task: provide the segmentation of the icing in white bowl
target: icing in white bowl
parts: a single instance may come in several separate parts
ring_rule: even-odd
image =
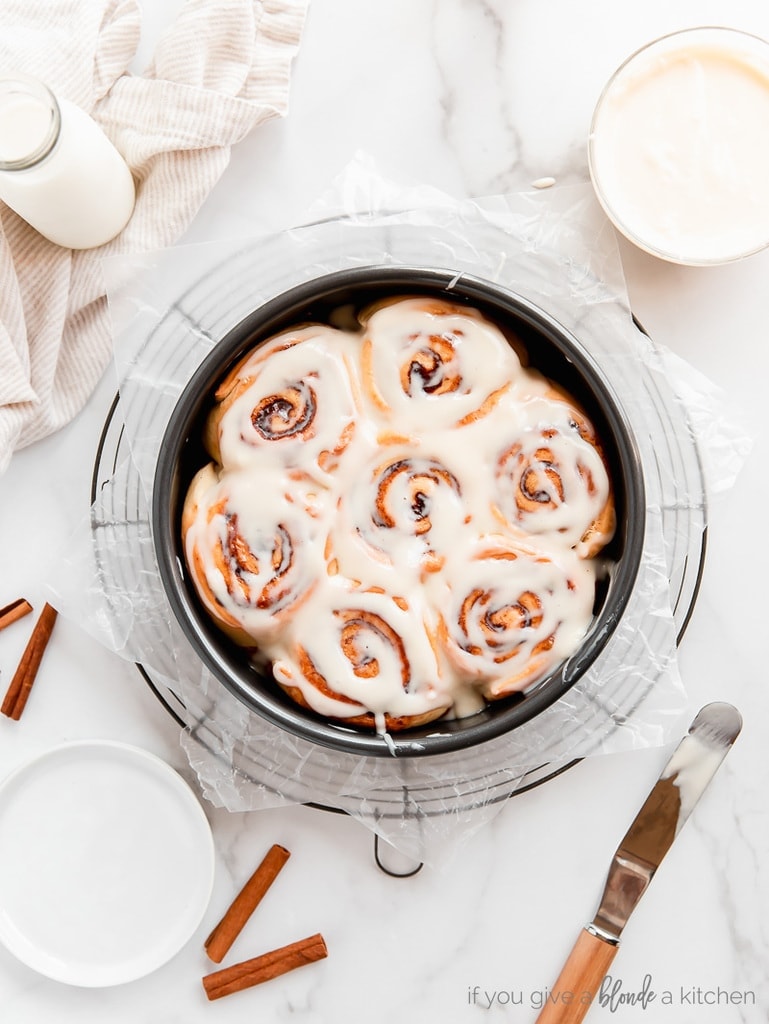
[[[724,264],[762,250],[769,242],[769,42],[733,29],[705,27],[674,33],[654,41],[631,56],[612,76],[595,108],[589,139],[590,174],[599,200],[616,227],[640,248],[669,261],[692,265]]]

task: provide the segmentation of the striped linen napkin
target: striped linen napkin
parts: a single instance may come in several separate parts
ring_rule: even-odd
[[[131,220],[118,237],[96,250],[72,251],[49,242],[0,202],[0,473],[6,468],[14,450],[41,439],[66,424],[84,406],[108,363],[111,350],[110,322],[99,256],[152,250],[172,245],[182,234],[228,164],[230,148],[259,123],[287,112],[291,63],[300,41],[308,0],[186,0],[176,20],[158,42],[151,64],[141,76],[129,72],[140,39],[140,10],[135,0],[4,0],[0,9],[0,73],[24,72],[44,80],[55,93],[79,105],[94,117],[124,156],[137,182],[137,201]]]

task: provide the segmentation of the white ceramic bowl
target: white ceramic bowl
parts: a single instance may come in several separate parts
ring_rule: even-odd
[[[599,200],[616,228],[641,249],[669,261],[690,265],[717,265],[737,260],[768,247],[769,241],[769,42],[730,28],[702,27],[677,32],[653,41],[630,56],[611,77],[598,100],[591,124],[588,151],[591,178]]]

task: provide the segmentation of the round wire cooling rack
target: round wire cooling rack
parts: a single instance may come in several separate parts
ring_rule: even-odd
[[[136,596],[150,588],[162,590],[154,554],[146,483],[153,452],[135,444],[138,424],[140,437],[162,433],[165,406],[175,398],[148,388],[127,388],[115,396],[102,430],[93,466],[91,529],[95,561],[107,605],[105,615],[131,622],[131,650],[142,652],[136,666],[161,705],[205,755],[236,774],[239,786],[254,786],[292,801],[334,812],[351,811],[378,832],[380,824],[404,822],[429,831],[431,819],[451,811],[474,811],[542,785],[575,765],[582,758],[559,762],[544,753],[542,763],[521,775],[497,768],[476,751],[451,753],[451,779],[437,782],[403,761],[399,781],[368,792],[363,810],[355,799],[327,801],[328,763],[289,757],[278,765],[260,745],[244,738],[223,752],[223,730],[214,701],[191,707],[183,698],[178,665],[156,618],[125,614]],[[705,558],[707,523],[705,485],[697,442],[685,408],[664,376],[643,365],[640,373],[652,459],[644,466],[659,504],[674,623],[680,643],[695,604]],[[193,283],[153,325],[142,346],[142,369],[148,380],[184,385],[201,357],[177,341],[181,337],[201,339],[210,346],[254,307],[253,280],[276,292],[285,287],[289,251],[273,247],[267,260],[263,249],[244,249],[234,261],[230,256]],[[591,694],[581,707],[579,726],[587,735],[600,734],[608,718],[615,729],[632,718],[657,680],[650,679],[639,689],[636,679],[626,676]],[[381,249],[410,264],[423,261],[424,234],[386,230]],[[330,241],[345,257],[370,262],[370,244],[353,233],[337,237],[334,227],[321,241],[326,253]],[[630,665],[635,654],[642,663],[654,636],[638,636],[626,654]],[[499,236],[479,237],[488,251],[499,251]],[[353,769],[340,755],[339,778]],[[376,849],[375,858],[382,870],[388,871]]]

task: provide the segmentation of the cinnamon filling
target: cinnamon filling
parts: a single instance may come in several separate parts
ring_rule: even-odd
[[[251,421],[254,428],[265,440],[279,440],[285,438],[302,438],[307,437],[314,419],[316,410],[316,397],[312,388],[303,381],[285,389],[282,393],[267,396],[260,401],[251,414]]]

